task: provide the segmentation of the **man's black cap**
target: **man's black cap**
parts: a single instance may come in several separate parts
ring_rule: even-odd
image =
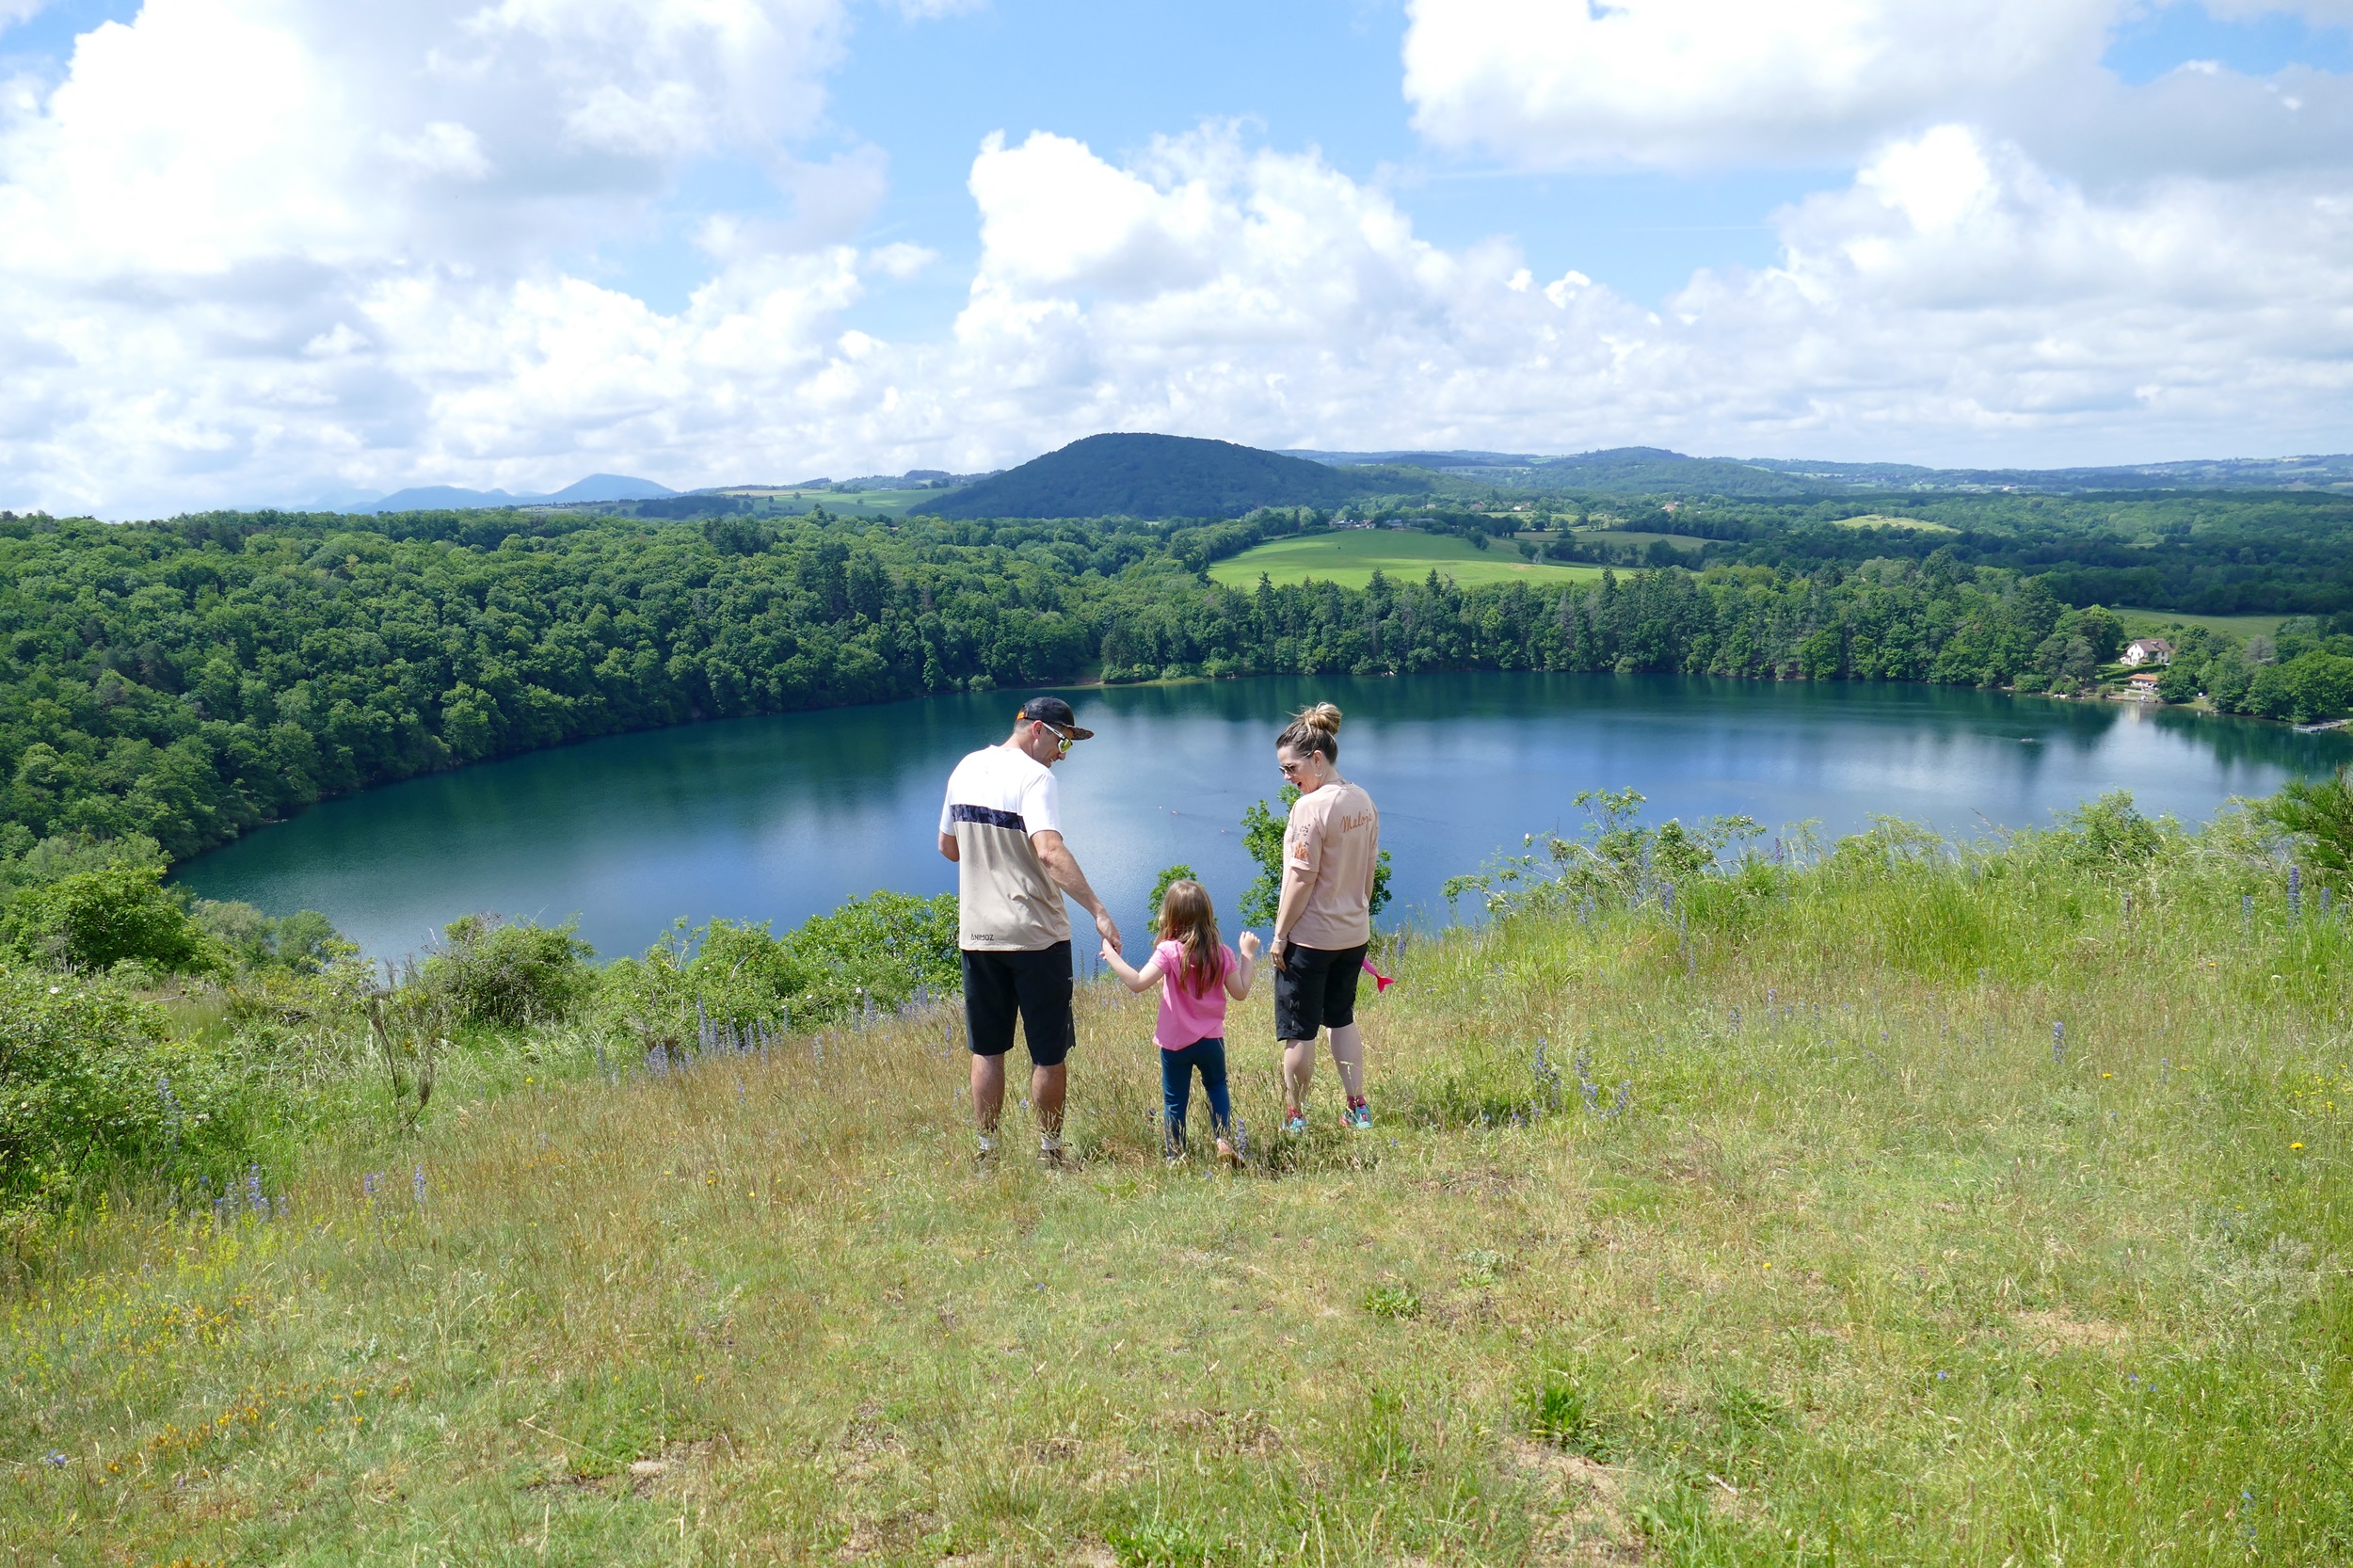
[[[1074,741],[1092,738],[1095,732],[1076,726],[1074,711],[1064,699],[1048,695],[1029,698],[1019,710],[1018,718],[1023,721],[1041,721],[1054,727]]]

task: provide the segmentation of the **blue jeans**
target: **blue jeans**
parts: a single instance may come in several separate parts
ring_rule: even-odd
[[[1209,1104],[1215,1136],[1230,1138],[1232,1122],[1224,1038],[1208,1037],[1179,1050],[1161,1049],[1165,1134],[1171,1153],[1183,1150],[1193,1071],[1198,1069]]]

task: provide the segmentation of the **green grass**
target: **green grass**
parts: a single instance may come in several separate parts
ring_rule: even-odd
[[[818,505],[835,515],[898,518],[925,511],[952,492],[942,490],[912,489],[882,489],[844,493],[824,488],[776,488],[749,487],[721,492],[770,502],[779,508],[797,515]]]
[[[2169,611],[2111,606],[2124,624],[2128,637],[2164,635],[2171,626],[2201,626],[2238,637],[2273,634],[2287,617],[2280,615],[2205,616]]]
[[[1646,548],[1651,543],[1662,540],[1682,551],[1694,552],[1702,550],[1712,541],[1701,536],[1675,534],[1635,531],[1585,529],[1573,531],[1574,537],[1584,543],[1618,544]]]
[[[2321,1563],[2353,1559],[2353,1314],[2345,924],[2289,915],[2276,865],[2224,833],[2105,872],[2037,847],[1967,863],[1918,859],[1888,835],[1810,870],[1686,885],[1680,913],[1533,913],[1395,953],[1401,986],[1365,1006],[1376,1131],[1342,1135],[1324,1066],[1307,1138],[1279,1139],[1265,991],[1228,1031],[1253,1162],[1238,1178],[1160,1162],[1149,1001],[1086,987],[1072,1081],[1077,1175],[1049,1178],[1020,1159],[974,1172],[952,1020],[933,1013],[669,1077],[601,1080],[590,1066],[434,1117],[411,1143],[321,1150],[290,1180],[291,1218],[216,1224],[133,1198],[16,1242],[0,1336],[0,1539],[22,1563]]]
[[[1244,589],[1254,586],[1262,572],[1278,585],[1314,580],[1361,589],[1376,568],[1393,579],[1420,580],[1433,569],[1465,586],[1515,581],[1549,584],[1599,578],[1601,568],[1527,563],[1510,544],[1497,544],[1481,552],[1461,537],[1379,528],[1338,531],[1274,540],[1211,566],[1209,573],[1214,582]]]
[[[1875,527],[1884,527],[1927,534],[1954,534],[1961,531],[1950,525],[1933,520],[1888,515],[1874,514],[1840,520],[1833,526],[1857,530]]]

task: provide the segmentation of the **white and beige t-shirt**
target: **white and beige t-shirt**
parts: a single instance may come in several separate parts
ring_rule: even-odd
[[[959,947],[975,952],[1039,951],[1070,939],[1070,927],[1062,891],[1052,884],[1030,839],[1033,833],[1060,830],[1058,785],[1049,769],[1016,749],[998,744],[968,754],[951,775],[938,831],[954,839],[959,852]]]
[[[1344,951],[1370,940],[1369,902],[1379,856],[1379,814],[1368,793],[1355,784],[1336,778],[1292,804],[1285,831],[1284,858],[1286,891],[1297,914],[1287,939],[1306,947],[1325,951]]]

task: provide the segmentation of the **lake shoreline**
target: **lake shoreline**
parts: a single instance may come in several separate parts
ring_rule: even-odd
[[[1342,768],[1375,793],[1400,869],[1398,920],[1446,921],[1441,884],[1518,849],[1524,833],[1577,832],[1583,789],[1639,790],[1654,820],[1743,814],[1769,824],[1820,820],[1827,834],[1856,830],[1881,812],[1970,838],[1983,821],[2027,828],[2111,789],[2133,789],[2150,813],[2204,820],[2233,796],[2269,793],[2287,778],[2333,772],[2345,741],[2262,727],[2193,724],[2182,713],[2083,700],[2025,704],[1998,692],[1912,682],[1769,682],[1681,676],[1420,672],[1414,679],[1291,676],[1059,686],[1097,733],[1062,770],[1065,830],[1094,882],[1129,925],[1161,868],[1191,863],[1227,909],[1254,873],[1239,844],[1242,811],[1281,786],[1268,758],[1283,714],[1323,698],[1346,710]],[[1002,738],[1016,698],[995,689],[619,733],[352,792],[180,865],[172,881],[199,897],[249,903],[275,915],[317,908],[370,952],[397,955],[456,916],[491,910],[551,923],[580,915],[584,937],[605,953],[640,951],[675,917],[776,922],[778,930],[882,888],[926,897],[954,888],[954,870],[936,855],[938,788],[958,757]]]

